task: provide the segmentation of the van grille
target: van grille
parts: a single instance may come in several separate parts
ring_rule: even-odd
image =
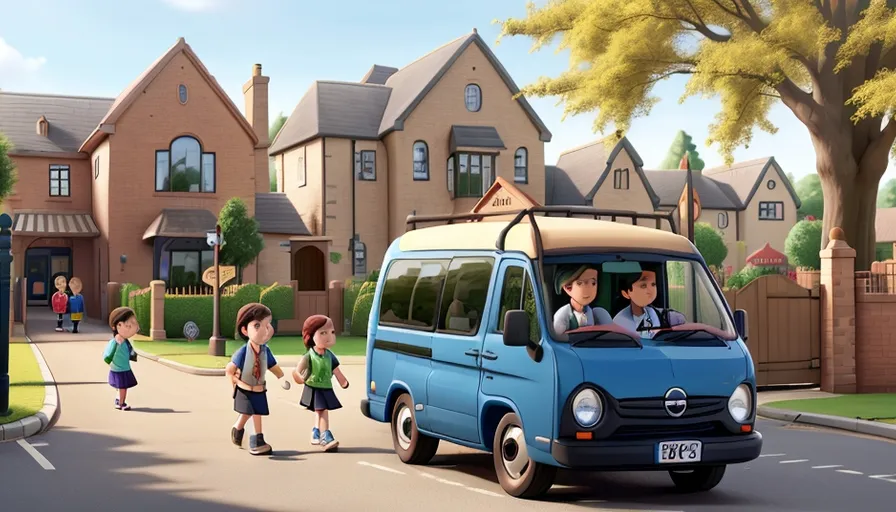
[[[664,398],[653,398],[651,399],[629,399],[619,400],[617,410],[619,417],[627,419],[672,419],[664,409]],[[686,411],[679,419],[709,417],[724,411],[727,404],[727,398],[709,397],[689,397]]]
[[[610,439],[623,440],[628,440],[654,438],[660,438],[674,436],[698,436],[703,437],[712,436],[718,434],[726,434],[720,426],[713,422],[704,422],[695,424],[639,425],[637,426],[633,425],[623,426],[617,429],[610,437]]]

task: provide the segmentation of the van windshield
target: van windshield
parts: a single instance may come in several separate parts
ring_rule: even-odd
[[[590,344],[617,343],[627,340],[640,346],[644,339],[673,343],[705,342],[711,344],[723,343],[738,339],[725,303],[714,285],[714,278],[699,261],[663,257],[655,254],[639,256],[635,254],[621,255],[608,254],[579,259],[566,258],[555,263],[547,259],[544,266],[545,278],[544,294],[554,339],[575,344],[586,342]]]

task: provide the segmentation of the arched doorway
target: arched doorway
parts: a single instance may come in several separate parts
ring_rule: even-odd
[[[293,266],[292,271],[293,277],[297,282],[297,291],[326,291],[326,262],[324,254],[320,249],[314,246],[304,246],[294,253],[293,258]]]

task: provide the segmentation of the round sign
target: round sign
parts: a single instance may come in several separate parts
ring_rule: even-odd
[[[184,325],[183,332],[186,339],[191,342],[195,340],[199,336],[200,332],[198,327],[193,321],[189,321]]]

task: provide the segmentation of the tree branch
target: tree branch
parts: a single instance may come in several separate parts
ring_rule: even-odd
[[[896,140],[896,119],[891,117],[887,124],[881,132],[879,137],[870,142],[860,160],[859,165],[860,169],[869,169],[880,170],[877,176],[878,180],[882,176],[886,169],[890,150]]]
[[[767,25],[761,18],[749,0],[737,0],[742,6],[744,11],[746,11],[747,15],[744,20],[756,33],[760,33]]]
[[[820,116],[819,105],[810,94],[800,88],[790,78],[786,78],[772,87],[779,93],[782,101],[812,133],[817,133],[819,129]]]

